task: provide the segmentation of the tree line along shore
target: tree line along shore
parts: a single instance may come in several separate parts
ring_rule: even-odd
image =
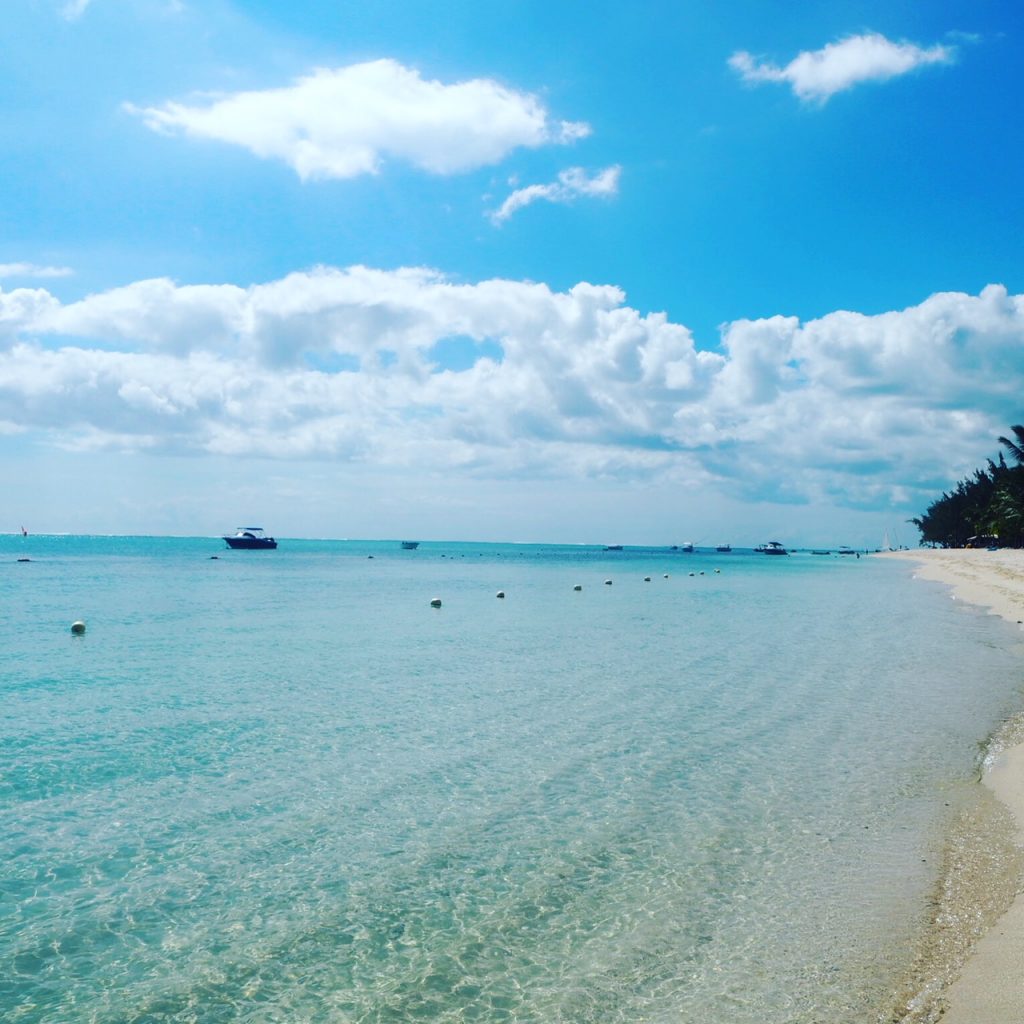
[[[924,514],[909,521],[919,528],[922,546],[949,548],[978,547],[1024,547],[1024,425],[1013,425],[1011,429],[1012,437],[999,436],[998,440],[1005,450],[999,452],[997,461],[989,459],[985,468],[978,469],[929,505]]]

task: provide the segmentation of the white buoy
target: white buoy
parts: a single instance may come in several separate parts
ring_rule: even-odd
[[[695,573],[694,572],[690,572],[689,575],[690,577],[694,577],[695,575]]]
[[[71,624],[71,632],[75,635],[83,635],[86,630],[85,622],[81,620],[77,620]]]
[[[607,579],[604,581],[605,585],[611,586],[613,582],[611,579]]]
[[[575,592],[578,592],[582,590],[582,586],[578,584],[573,586],[575,587],[573,588]]]
[[[439,608],[442,606],[442,602],[440,598],[434,597],[430,602],[430,606],[434,608]]]
[[[669,578],[669,574],[666,573],[662,575],[664,579],[668,579]]]
[[[498,591],[496,595],[497,599],[504,599],[506,595],[504,591]]]
[[[720,574],[721,570],[717,568],[714,570],[716,574]]]
[[[645,582],[651,582],[651,577],[649,576],[645,576],[644,579]]]

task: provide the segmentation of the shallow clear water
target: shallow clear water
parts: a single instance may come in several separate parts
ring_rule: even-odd
[[[231,552],[209,539],[2,537],[0,550],[0,1008],[14,1021],[599,1021],[862,1022],[889,1011],[923,934],[949,811],[975,783],[985,738],[1023,702],[1017,631],[956,603],[894,561],[535,546],[427,544],[410,553],[391,543],[287,541],[275,552]],[[68,631],[78,617],[89,625],[83,638]]]

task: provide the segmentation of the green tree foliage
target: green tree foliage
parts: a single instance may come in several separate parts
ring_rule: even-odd
[[[1002,546],[1024,547],[1024,426],[1016,425],[1011,428],[1013,438],[1002,437],[998,439],[1010,455],[1013,464],[1009,465],[1001,452],[996,463],[989,459],[987,468],[977,470],[931,504],[922,516],[910,520],[920,531],[922,544],[943,547],[963,547],[982,538],[997,538]]]

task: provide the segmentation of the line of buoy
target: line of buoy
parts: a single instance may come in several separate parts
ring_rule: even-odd
[[[437,597],[430,600],[431,608],[438,608],[442,607],[442,600]],[[498,590],[495,596],[499,599],[505,599],[506,595],[506,591]],[[576,584],[572,587],[574,592],[581,592],[583,588],[581,584]],[[609,578],[604,580],[605,586],[613,586],[613,580]],[[652,582],[652,577],[650,576],[643,577],[644,582]],[[670,574],[666,573],[662,575],[664,579],[670,579]],[[694,572],[690,572],[688,576],[693,577],[698,574]],[[714,569],[715,573],[720,573],[721,569]],[[705,575],[704,571],[700,571],[699,575]]]

